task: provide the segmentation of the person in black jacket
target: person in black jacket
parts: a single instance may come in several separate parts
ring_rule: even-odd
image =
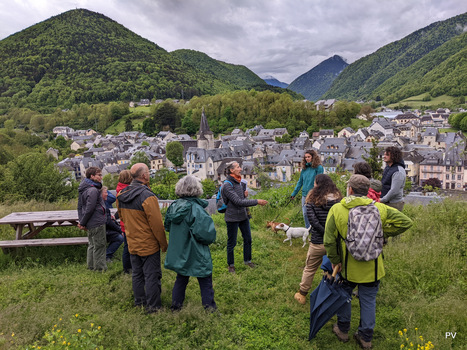
[[[306,297],[310,289],[316,272],[322,263],[322,259],[326,252],[323,242],[324,230],[328,212],[332,206],[341,200],[342,196],[339,190],[328,175],[324,174],[320,174],[316,176],[313,189],[309,192],[305,200],[308,218],[311,226],[311,240],[306,259],[306,265],[303,271],[299,290],[293,297],[301,304],[306,304]]]
[[[111,263],[114,254],[122,244],[124,240],[122,232],[120,226],[115,219],[111,214],[109,208],[106,208],[106,239],[108,246],[106,252],[106,259],[107,263]],[[109,193],[107,187],[103,186],[102,190],[102,194],[103,200],[107,203]]]
[[[246,199],[246,188],[241,182],[241,168],[238,162],[233,161],[227,164],[225,171],[226,179],[222,188],[222,195],[227,207],[225,214],[225,219],[227,227],[228,242],[227,243],[227,255],[228,271],[235,274],[234,259],[234,251],[237,241],[237,235],[239,227],[242,234],[244,245],[243,255],[245,264],[252,268],[256,266],[251,260],[251,242],[252,244],[250,224],[246,208],[258,205],[266,205],[268,201],[260,199]]]

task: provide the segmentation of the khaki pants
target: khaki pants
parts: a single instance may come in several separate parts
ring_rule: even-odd
[[[326,253],[325,249],[324,244],[315,244],[311,243],[310,242],[306,260],[306,265],[303,271],[302,278],[300,285],[300,290],[301,294],[306,295],[311,288],[315,273],[318,269],[322,263],[322,258]]]

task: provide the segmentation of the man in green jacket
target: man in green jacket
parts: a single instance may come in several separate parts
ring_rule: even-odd
[[[330,209],[325,226],[324,243],[328,257],[334,267],[338,266],[343,278],[343,288],[350,294],[357,285],[359,289],[360,315],[360,324],[354,336],[361,347],[370,350],[376,316],[376,295],[378,291],[380,279],[385,275],[382,254],[379,255],[377,259],[368,261],[359,261],[354,259],[347,249],[344,240],[347,236],[349,212],[353,207],[370,205],[373,201],[366,197],[371,183],[364,175],[352,175],[347,185],[347,195],[341,202],[336,204]],[[376,202],[375,204],[381,217],[383,232],[385,237],[399,235],[412,226],[412,220],[399,211],[384,204]],[[338,319],[332,330],[341,341],[345,342],[349,340],[348,333],[350,329],[351,313],[351,303],[346,303],[337,313]]]

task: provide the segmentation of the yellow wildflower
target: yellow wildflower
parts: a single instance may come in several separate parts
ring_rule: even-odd
[[[13,338],[15,335],[14,331],[11,335]]]
[[[59,321],[62,321],[62,318],[59,318]]]
[[[67,345],[70,346],[70,344],[72,343],[68,342]]]
[[[400,349],[404,348],[404,344],[401,344],[400,348],[402,348]]]
[[[402,331],[398,330],[400,331],[398,332],[401,337],[403,335]]]
[[[413,343],[411,342],[410,341],[410,346],[413,347]]]
[[[102,329],[101,328],[101,326],[98,326],[98,330]]]
[[[63,341],[62,345],[66,345],[66,341]]]
[[[52,327],[55,328],[57,327],[57,324],[56,324]]]
[[[92,328],[94,325],[94,323],[89,324],[91,325]]]
[[[404,333],[408,332],[407,331],[407,329],[403,329]]]
[[[418,331],[418,328],[415,328],[415,331]]]
[[[76,315],[75,313],[75,317],[78,317],[79,316],[78,312]]]
[[[81,329],[78,329],[78,333],[81,333]]]

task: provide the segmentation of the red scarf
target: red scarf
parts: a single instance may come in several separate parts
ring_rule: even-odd
[[[240,177],[242,176],[238,176],[231,173],[230,176],[232,177],[240,183],[242,178]]]

